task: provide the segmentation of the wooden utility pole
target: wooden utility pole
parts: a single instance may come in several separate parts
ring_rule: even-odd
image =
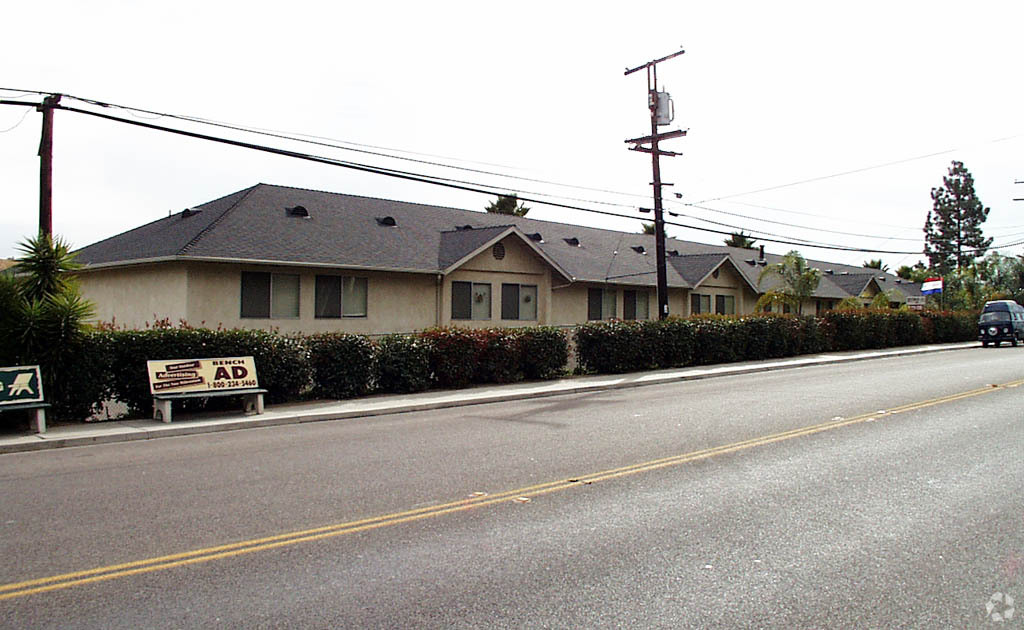
[[[61,94],[54,94],[44,98],[43,102],[37,108],[43,115],[41,140],[39,149],[40,165],[39,221],[39,232],[46,236],[52,236],[52,156],[53,111],[61,99]]]
[[[654,215],[655,223],[658,312],[659,319],[664,319],[669,315],[665,242],[665,233],[662,198],[662,187],[672,185],[661,181],[660,164],[659,159],[661,155],[674,156],[680,153],[659,150],[659,141],[687,135],[685,129],[659,134],[658,130],[659,122],[659,95],[657,83],[656,64],[684,54],[684,49],[672,54],[625,71],[625,76],[643,69],[647,69],[649,104],[651,119],[651,135],[624,141],[635,145],[630,149],[650,153],[652,157]],[[649,143],[650,147],[642,146]]]

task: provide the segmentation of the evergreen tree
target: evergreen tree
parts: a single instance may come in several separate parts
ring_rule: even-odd
[[[729,238],[724,240],[724,244],[731,247],[735,247],[747,249],[753,249],[756,241],[742,231],[736,233],[732,233]]]
[[[888,272],[889,266],[884,264],[882,259],[871,259],[864,262],[862,266],[865,268],[882,270],[884,272]]]
[[[925,236],[925,251],[931,267],[945,274],[952,270],[965,268],[976,258],[984,255],[993,240],[982,235],[981,225],[986,219],[990,209],[982,204],[975,193],[973,178],[962,162],[953,161],[947,176],[943,178],[943,187],[931,189],[933,208],[928,214],[924,228]]]
[[[656,234],[656,223],[642,223],[641,233],[644,234],[652,235]]]
[[[499,195],[497,200],[489,204],[484,210],[489,213],[519,216],[524,216],[529,212],[529,208],[518,202],[517,194],[513,193],[507,195]]]

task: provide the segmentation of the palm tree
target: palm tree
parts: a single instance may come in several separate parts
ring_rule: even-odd
[[[653,223],[642,223],[642,228],[641,233],[643,234],[654,235],[656,232],[656,225]]]
[[[818,269],[809,267],[806,261],[800,253],[794,250],[786,254],[781,262],[766,266],[759,275],[758,282],[759,286],[766,277],[776,276],[780,283],[770,291],[766,292],[758,301],[758,307],[762,306],[762,301],[776,301],[782,299],[795,306],[798,314],[802,314],[803,301],[812,296],[820,281],[821,273]]]

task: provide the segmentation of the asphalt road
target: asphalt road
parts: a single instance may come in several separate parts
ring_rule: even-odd
[[[13,628],[344,627],[921,627],[1024,627],[1024,387],[1024,350],[975,349],[459,409],[0,456],[0,625]],[[1018,600],[1019,614],[999,623],[986,614],[1008,614],[1004,593]]]

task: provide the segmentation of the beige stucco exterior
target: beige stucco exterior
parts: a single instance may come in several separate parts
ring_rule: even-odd
[[[443,273],[395,272],[308,266],[172,260],[145,264],[84,269],[79,275],[84,297],[97,304],[97,320],[131,328],[143,328],[160,320],[206,327],[275,329],[282,332],[341,332],[372,335],[410,332],[435,326],[506,327],[544,325],[571,326],[588,321],[588,290],[594,288],[615,291],[615,318],[624,318],[624,290],[646,292],[650,319],[657,318],[657,293],[651,286],[573,282],[516,233],[510,233],[499,241],[504,251],[497,256],[492,242]],[[241,318],[241,280],[243,271],[299,276],[299,317]],[[357,317],[315,318],[316,275],[341,275],[366,279],[366,315]],[[737,315],[752,312],[757,296],[734,269],[726,263],[693,290],[669,289],[670,315],[689,316],[691,292],[711,295],[712,310],[717,294],[734,296]],[[488,319],[452,319],[452,285],[453,281],[489,284],[492,316]],[[537,286],[537,319],[502,320],[502,284]]]

